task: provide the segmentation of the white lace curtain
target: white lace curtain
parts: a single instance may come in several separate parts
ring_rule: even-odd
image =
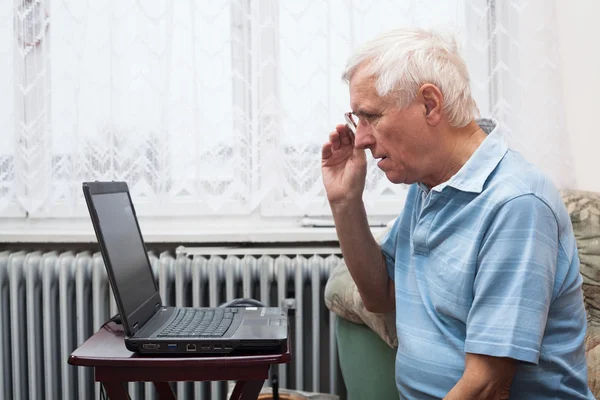
[[[442,27],[458,33],[472,74],[473,89],[482,114],[495,116],[508,126],[511,144],[546,171],[562,186],[571,182],[570,155],[565,138],[559,76],[554,3],[545,1],[439,0],[425,2],[417,0],[360,1],[340,0],[119,1],[7,0],[0,4],[0,216],[60,217],[84,214],[80,182],[87,180],[127,180],[141,215],[258,215],[267,216],[328,215],[328,209],[320,176],[320,147],[349,106],[347,87],[339,80],[346,58],[357,45],[383,30],[403,26]],[[400,211],[406,187],[390,184],[371,163],[365,196],[369,214],[392,215]]]

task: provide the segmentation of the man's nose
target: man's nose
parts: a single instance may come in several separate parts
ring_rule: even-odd
[[[373,144],[373,138],[369,127],[366,127],[361,124],[357,125],[355,137],[354,146],[359,149],[365,149]]]

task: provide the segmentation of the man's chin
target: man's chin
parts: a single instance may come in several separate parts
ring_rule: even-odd
[[[415,182],[409,182],[408,177],[403,173],[399,173],[395,171],[386,171],[385,173],[388,180],[393,183],[396,184],[410,184]]]

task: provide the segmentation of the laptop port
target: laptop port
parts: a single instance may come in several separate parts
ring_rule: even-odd
[[[222,346],[220,345],[215,344],[213,348],[215,349],[213,350],[221,350],[222,348]]]
[[[158,349],[160,347],[159,344],[145,343],[147,344],[142,344],[142,348],[145,349]]]
[[[194,351],[195,353],[196,349],[196,345],[194,344],[187,344],[186,347],[186,351],[191,352],[189,351]]]
[[[170,350],[176,350],[177,348],[177,344],[167,344],[167,349]]]

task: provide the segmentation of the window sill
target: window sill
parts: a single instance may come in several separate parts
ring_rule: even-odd
[[[236,223],[232,221],[206,223],[205,221],[179,221],[171,222],[152,219],[140,219],[140,225],[145,243],[152,243],[202,244],[217,243],[259,243],[263,244],[278,243],[337,242],[336,228],[330,226],[318,227],[306,227],[289,224],[282,224],[258,227],[254,225]],[[36,220],[10,219],[4,219],[0,225],[0,243],[96,243],[96,238],[90,221],[85,219]],[[385,228],[381,226],[372,226],[371,231],[376,236]]]

